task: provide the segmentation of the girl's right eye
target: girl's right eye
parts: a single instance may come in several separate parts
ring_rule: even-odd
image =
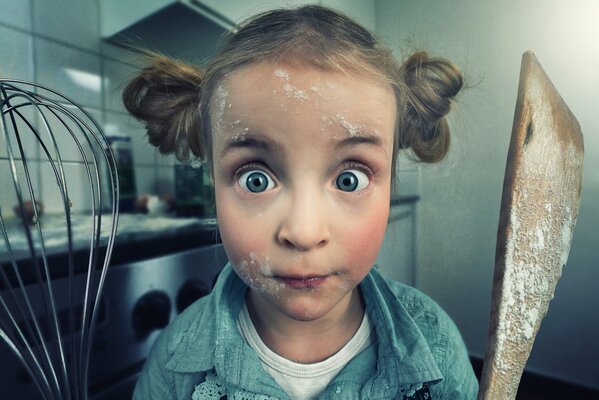
[[[271,177],[266,173],[261,170],[255,170],[255,169],[243,173],[238,179],[238,184],[245,190],[254,193],[260,193],[273,188],[275,184]]]

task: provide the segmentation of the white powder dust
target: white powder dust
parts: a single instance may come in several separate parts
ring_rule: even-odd
[[[332,121],[341,124],[346,131],[349,137],[353,137],[358,135],[365,130],[366,126],[364,124],[353,121],[347,118],[344,114],[338,113],[332,117]]]
[[[273,73],[276,77],[286,82],[283,87],[283,90],[288,97],[303,102],[308,102],[310,98],[307,93],[303,90],[298,88],[290,83],[290,74],[286,71],[282,69],[278,69]],[[275,95],[279,92],[274,89],[273,94]],[[283,104],[281,108],[284,108]]]
[[[246,135],[248,131],[247,128],[244,131],[235,133],[230,137],[230,141],[233,143],[241,143],[245,142],[247,138]]]
[[[212,115],[214,127],[217,134],[222,134],[225,132],[223,119],[227,105],[227,99],[229,95],[222,85],[219,85],[216,90],[214,96],[214,101],[213,103],[215,106],[214,114]]]
[[[250,252],[249,259],[244,259],[239,262],[237,266],[236,271],[242,280],[252,289],[259,293],[268,293],[272,296],[277,296],[278,294],[285,286],[284,284],[272,279],[274,277],[273,268],[270,263],[268,255],[261,257],[254,252]]]
[[[496,266],[501,279],[496,281],[499,298],[494,299],[497,310],[495,332],[491,339],[494,343],[492,357],[497,379],[502,380],[506,390],[506,398],[514,398],[523,369],[542,321],[547,312],[557,284],[568,257],[579,199],[576,190],[563,190],[569,188],[575,189],[581,178],[574,163],[582,161],[572,143],[564,144],[564,138],[554,136],[559,135],[552,108],[540,99],[530,115],[535,131],[531,143],[519,148],[521,160],[514,176],[509,222],[506,228],[506,246],[503,261]],[[538,95],[533,87],[531,97],[543,95],[540,90]],[[539,162],[539,160],[551,160],[551,162]]]
[[[309,101],[309,97],[306,93],[306,92],[288,83],[283,86],[284,90],[288,97],[289,97],[305,102]]]
[[[276,77],[277,77],[286,81],[290,80],[289,79],[289,73],[286,71],[281,69],[277,69],[274,73]]]

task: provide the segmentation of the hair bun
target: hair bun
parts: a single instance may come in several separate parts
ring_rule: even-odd
[[[416,156],[423,161],[434,162],[443,158],[446,154],[449,147],[449,129],[445,117],[450,111],[452,98],[456,96],[463,84],[462,74],[456,66],[448,60],[440,58],[429,58],[425,52],[417,52],[408,58],[402,66],[402,73],[406,87],[405,93],[406,99],[404,113],[405,117],[400,134],[400,146],[404,148],[411,147]]]
[[[175,153],[178,159],[184,160],[188,158],[190,149],[197,157],[203,157],[203,150],[200,141],[200,117],[198,109],[200,101],[200,85],[205,74],[196,67],[177,61],[156,53],[144,52],[144,56],[148,57],[150,65],[142,70],[140,74],[128,83],[123,92],[123,103],[127,110],[136,118],[144,122],[147,130],[149,142],[158,148],[161,153],[166,154]]]

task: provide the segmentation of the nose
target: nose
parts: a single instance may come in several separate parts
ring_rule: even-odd
[[[300,191],[290,194],[287,203],[287,207],[283,210],[283,214],[277,234],[277,240],[283,246],[301,251],[307,251],[325,246],[330,240],[329,222],[330,215],[327,215],[324,199],[317,191],[300,190]]]

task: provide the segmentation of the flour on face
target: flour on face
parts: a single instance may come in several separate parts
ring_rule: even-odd
[[[221,135],[225,133],[224,118],[225,112],[227,108],[227,100],[229,95],[225,88],[220,84],[216,89],[214,95],[213,101],[214,107],[213,113],[211,117],[213,120],[213,125],[215,129],[215,133]],[[229,108],[231,105],[229,103]]]
[[[236,266],[236,272],[248,286],[259,293],[268,293],[271,295],[276,295],[284,288],[284,284],[274,279],[274,272],[268,255],[262,256],[257,255],[255,252],[250,252],[248,257],[241,260]]]

